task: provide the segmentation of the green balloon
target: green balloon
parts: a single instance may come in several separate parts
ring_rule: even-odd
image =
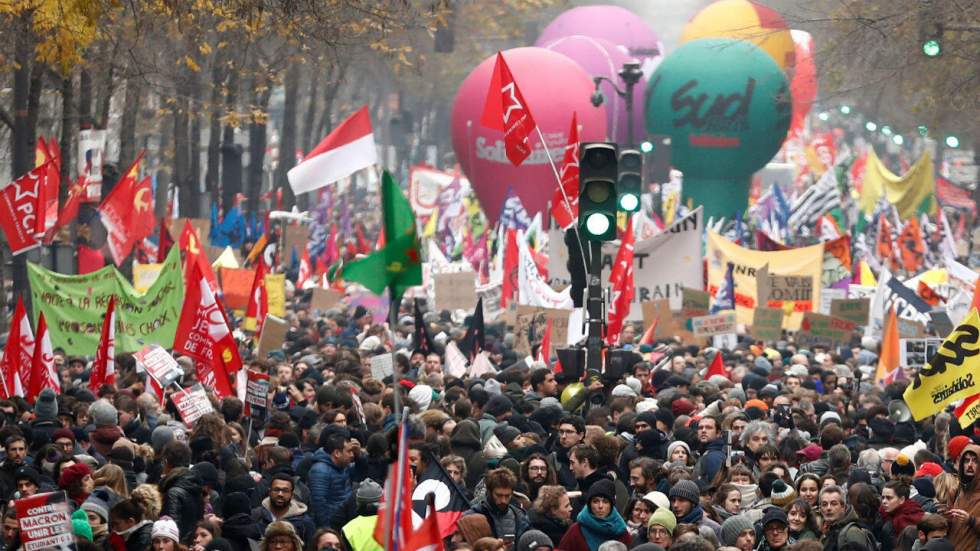
[[[649,80],[646,101],[646,125],[648,133],[671,136],[672,165],[684,173],[683,201],[705,206],[705,216],[728,217],[747,208],[749,183],[752,174],[763,167],[779,149],[784,140],[790,124],[791,102],[788,80],[774,60],[761,49],[746,41],[722,38],[707,38],[687,42],[663,60]]]

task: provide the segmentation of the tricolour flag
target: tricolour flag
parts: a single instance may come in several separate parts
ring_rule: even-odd
[[[531,153],[530,134],[536,128],[536,124],[507,64],[502,53],[498,52],[481,120],[482,126],[504,132],[505,153],[512,164],[518,167]]]
[[[103,323],[101,336],[94,361],[88,384],[89,389],[97,396],[102,385],[115,385],[115,377],[114,361],[115,353],[115,294],[110,299]]]
[[[342,122],[333,130],[297,165],[288,171],[287,177],[295,194],[312,191],[347,177],[378,162],[377,153],[368,107],[364,106]]]

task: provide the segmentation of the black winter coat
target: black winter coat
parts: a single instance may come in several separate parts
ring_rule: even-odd
[[[186,543],[192,540],[196,523],[203,519],[203,500],[202,485],[198,476],[188,468],[180,467],[167,474],[161,481],[159,487],[163,499],[160,516],[169,516],[177,523],[179,531]]]

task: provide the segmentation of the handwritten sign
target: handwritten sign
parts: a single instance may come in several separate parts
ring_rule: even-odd
[[[712,315],[691,318],[692,330],[695,337],[706,337],[736,332],[736,316],[733,310]]]
[[[393,356],[389,353],[372,356],[371,359],[370,368],[372,377],[380,381],[393,376],[394,370]]]
[[[828,316],[813,312],[805,312],[800,331],[796,335],[797,344],[828,346],[847,346],[850,341],[856,326],[854,322],[840,318]]]
[[[165,349],[158,345],[150,345],[133,354],[137,361],[152,378],[164,389],[183,376],[183,370],[173,357]]]
[[[775,341],[780,339],[782,335],[782,324],[784,313],[782,309],[778,308],[774,308],[756,307],[754,311],[753,321],[751,329],[751,334],[754,339],[765,341]]]
[[[569,310],[553,309],[523,305],[518,305],[515,314],[515,341],[514,348],[518,355],[530,355],[533,336],[535,340],[540,340],[547,322],[552,320],[551,353],[557,348],[562,347],[567,342]]]
[[[867,324],[870,311],[870,298],[850,298],[848,299],[836,299],[831,301],[830,310],[830,315],[853,322],[858,325],[863,325]]]
[[[457,273],[442,273],[433,275],[435,294],[435,310],[453,310],[458,309],[471,310],[475,305],[477,301],[475,282],[475,276],[473,272],[461,272]]]
[[[22,546],[25,551],[55,550],[76,550],[74,533],[71,521],[71,511],[64,491],[38,494],[14,501]]]
[[[769,275],[769,281],[770,285],[769,290],[769,301],[784,301],[802,302],[811,301],[813,296],[813,281],[812,277],[800,276]]]
[[[193,386],[170,395],[185,425],[191,427],[198,419],[204,415],[214,411],[211,403],[203,386],[199,382]]]
[[[710,294],[707,292],[689,288],[682,288],[681,312],[687,317],[696,317],[708,315],[709,311],[710,298]]]

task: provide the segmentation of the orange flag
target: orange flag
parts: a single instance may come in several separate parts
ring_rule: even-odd
[[[916,272],[923,266],[926,249],[918,220],[913,216],[905,225],[899,237],[898,244],[901,260],[903,266],[907,272],[912,273]]]
[[[658,323],[659,319],[654,319],[650,327],[645,331],[640,340],[639,345],[653,345],[655,338],[654,337]]]
[[[899,344],[899,334],[897,317],[894,309],[891,309],[884,329],[880,357],[879,355],[877,370],[875,376],[875,383],[884,385],[892,382],[897,374],[897,370],[900,369]]]

